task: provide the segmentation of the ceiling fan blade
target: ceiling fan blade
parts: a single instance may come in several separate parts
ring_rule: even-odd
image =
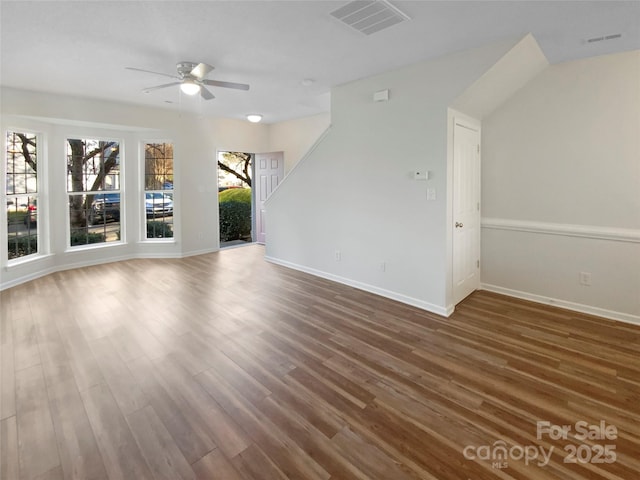
[[[194,67],[191,71],[190,74],[194,76],[198,79],[201,80],[210,72],[214,69],[214,67],[205,63],[200,63]]]
[[[176,85],[179,85],[183,82],[174,82],[166,84],[150,87],[143,89],[143,92],[148,92],[164,88]]]
[[[181,78],[175,75],[168,74],[141,69],[132,67],[125,67],[125,69],[136,71],[153,74],[160,75],[172,78],[178,79]]]
[[[203,99],[208,100],[213,99],[215,98],[213,94],[207,89],[203,86],[201,86],[200,89],[200,93]]]
[[[241,90],[249,90],[250,86],[246,84],[237,83],[220,81],[214,80],[203,80],[202,83],[206,85],[213,86],[236,89]]]

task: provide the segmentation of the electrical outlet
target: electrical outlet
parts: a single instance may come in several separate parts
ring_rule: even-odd
[[[589,272],[580,272],[579,275],[579,283],[584,286],[591,286],[591,273]]]
[[[426,197],[428,201],[435,201],[436,199],[436,189],[434,188],[427,188],[426,193]]]
[[[337,250],[335,252],[335,261],[339,262],[340,260],[341,262],[341,251]]]

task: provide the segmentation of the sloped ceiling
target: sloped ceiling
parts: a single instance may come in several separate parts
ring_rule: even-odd
[[[0,1],[1,85],[37,91],[59,93],[194,112],[202,115],[242,118],[249,113],[261,113],[269,123],[328,111],[330,87],[406,65],[507,38],[518,39],[532,32],[547,59],[552,63],[640,48],[640,1],[390,1],[412,19],[369,36],[353,31],[329,14],[347,2],[318,0],[296,1]],[[251,84],[250,92],[213,88],[216,99],[209,101],[180,95],[176,87],[143,94],[143,88],[171,81],[163,76],[125,70],[126,65],[174,75],[177,61],[208,62],[216,67],[209,78]],[[590,42],[586,40],[621,33],[619,38]]]
[[[454,109],[480,120],[492,112],[529,81],[548,66],[548,62],[532,35],[528,34],[482,76],[461,94],[452,105]]]

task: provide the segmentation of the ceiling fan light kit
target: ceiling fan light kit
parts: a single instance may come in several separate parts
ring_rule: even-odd
[[[188,79],[186,79],[180,86],[181,91],[187,95],[191,96],[196,94],[200,92],[200,85],[199,85],[192,80]]]
[[[173,78],[177,81],[171,83],[150,87],[143,89],[144,94],[152,91],[177,85],[179,85],[182,92],[188,95],[195,95],[199,92],[203,99],[208,100],[215,98],[213,94],[205,86],[210,86],[243,90],[249,90],[249,85],[238,83],[213,80],[207,80],[204,77],[215,68],[205,63],[199,63],[182,61],[177,63],[176,67],[178,75],[174,75],[150,71],[132,67],[125,67],[126,69],[159,75]]]

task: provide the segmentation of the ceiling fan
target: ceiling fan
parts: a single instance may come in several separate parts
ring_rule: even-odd
[[[215,98],[214,95],[204,86],[211,86],[229,88],[241,90],[249,90],[249,85],[245,84],[205,79],[204,77],[215,68],[205,63],[198,63],[183,61],[176,64],[177,75],[174,75],[150,71],[132,67],[125,67],[126,69],[170,77],[178,80],[171,83],[154,86],[143,89],[145,93],[164,88],[179,85],[182,92],[188,95],[193,95],[200,93],[203,99],[208,100]]]

